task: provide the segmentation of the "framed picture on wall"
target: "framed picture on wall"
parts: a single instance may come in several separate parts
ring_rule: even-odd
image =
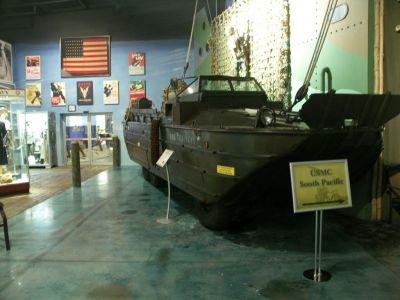
[[[68,105],[68,112],[76,112],[76,105]]]
[[[53,106],[65,106],[66,104],[66,86],[65,82],[52,82],[51,84],[50,82],[51,94],[51,98],[50,98],[52,107]]]
[[[26,86],[26,94],[25,92],[26,100],[26,106],[39,107],[40,107],[42,103],[41,88],[41,83],[27,83]]]
[[[91,81],[78,81],[77,84],[77,104],[80,105],[93,105],[93,82]]]
[[[106,105],[119,104],[119,91],[118,80],[104,80],[103,83],[103,103]]]
[[[137,99],[146,97],[146,87],[145,80],[131,80],[129,84],[129,97],[131,101],[135,101],[133,100]]]
[[[145,73],[145,53],[139,52],[129,52],[128,57],[128,65],[129,75],[144,75]]]
[[[25,56],[25,66],[26,76],[26,80],[39,80],[41,76],[40,69],[40,57],[39,55],[36,55],[32,56]]]
[[[7,42],[0,40],[0,83],[8,84],[12,84],[13,83],[12,62],[12,48],[11,44],[7,43]]]
[[[111,76],[110,49],[110,36],[93,36],[91,37],[61,38],[60,40],[61,58],[61,77],[73,77],[96,76]]]

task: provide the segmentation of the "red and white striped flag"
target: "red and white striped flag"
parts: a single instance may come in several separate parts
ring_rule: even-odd
[[[65,38],[61,40],[62,68],[62,77],[75,76],[94,76],[99,75],[108,76],[110,75],[109,52],[109,37],[89,37],[85,38]]]

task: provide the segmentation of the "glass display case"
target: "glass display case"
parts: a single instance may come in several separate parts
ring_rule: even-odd
[[[41,168],[57,166],[56,140],[55,116],[54,112],[30,112],[26,111],[26,118],[27,154],[29,167]]]
[[[25,120],[25,92],[22,90],[0,90],[0,194],[16,192],[29,192],[29,172],[27,162]]]

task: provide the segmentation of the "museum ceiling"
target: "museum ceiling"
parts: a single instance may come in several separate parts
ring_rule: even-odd
[[[151,36],[155,37],[167,34],[171,34],[171,38],[187,38],[190,30],[196,0],[175,0],[171,1],[163,0],[56,0],[0,0],[0,32],[6,32],[10,30],[18,30],[31,29],[42,19],[57,18],[57,15],[68,15],[81,16],[82,19],[87,13],[97,15],[101,18],[106,18],[110,15],[110,23],[120,20],[126,24],[136,25],[139,24],[146,24],[142,28]],[[216,3],[218,3],[219,11],[223,9],[225,0],[210,0],[210,5],[212,1],[212,11],[215,12]],[[199,0],[199,6],[206,6],[207,0]]]

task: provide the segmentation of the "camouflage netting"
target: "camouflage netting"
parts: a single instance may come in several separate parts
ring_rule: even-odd
[[[276,101],[282,101],[286,107],[290,106],[290,95],[291,91],[290,80],[290,55],[289,5],[287,1],[262,0],[236,0],[234,4],[213,20],[212,25],[210,42],[211,54],[211,72],[215,75],[245,76],[249,75],[256,78],[261,84],[270,99]]]

